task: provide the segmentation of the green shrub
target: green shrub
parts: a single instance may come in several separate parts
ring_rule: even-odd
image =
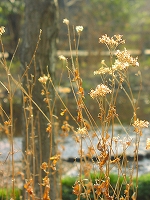
[[[62,184],[62,199],[65,200],[74,200],[75,199],[75,195],[72,193],[72,187],[74,184],[76,180],[76,177],[65,177],[64,179],[63,177]]]
[[[150,200],[150,174],[145,174],[147,175],[142,175],[138,180],[138,193],[137,200]],[[72,193],[72,187],[74,184],[76,180],[76,177],[64,177],[62,181],[62,199],[65,200],[73,200],[77,197]],[[115,187],[118,179],[118,175],[112,174],[110,176],[110,182],[112,187]],[[124,196],[125,184],[123,184],[123,177],[120,177],[119,181],[119,185],[122,184],[122,188],[120,192],[122,196]],[[99,176],[98,174],[96,175],[91,174],[91,178],[93,183],[95,183],[95,178]],[[134,184],[136,180],[134,178]],[[110,188],[110,192],[111,194],[111,190]],[[113,192],[112,193],[113,195]],[[92,197],[91,198],[92,200]]]
[[[138,193],[137,200],[150,200],[150,174],[145,174],[147,175],[141,175],[143,176],[139,177],[138,182]]]
[[[0,200],[12,199],[11,198],[12,194],[12,190],[10,189],[6,189],[2,188],[1,190],[0,188]],[[15,189],[15,200],[20,200],[20,196],[21,192],[19,189]]]

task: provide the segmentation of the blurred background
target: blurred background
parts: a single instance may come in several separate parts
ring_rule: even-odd
[[[97,84],[100,84],[100,78],[93,75],[93,71],[97,70],[101,65],[101,60],[105,60],[109,62],[109,58],[107,54],[107,48],[98,42],[99,37],[105,34],[111,37],[115,34],[123,35],[123,37],[126,41],[125,45],[120,46],[121,50],[125,47],[130,51],[132,56],[138,58],[140,64],[139,69],[141,71],[143,79],[142,82],[142,87],[141,96],[139,102],[138,118],[150,121],[150,83],[149,79],[150,65],[150,7],[149,0],[103,0],[58,0],[59,14],[59,31],[57,45],[58,55],[63,54],[70,60],[67,29],[66,24],[63,24],[63,19],[66,18],[70,21],[70,30],[72,37],[72,44],[74,48],[74,32],[75,26],[83,26],[84,29],[81,35],[79,50],[80,73],[83,80],[83,86],[85,90],[86,99],[86,103],[91,111],[97,116],[97,104],[95,107],[88,94],[91,88],[95,88]],[[14,52],[17,47],[17,51],[14,56],[11,70],[14,76],[17,78],[21,71],[20,66],[20,51],[23,32],[24,12],[24,0],[1,0],[0,5],[0,26],[5,26],[6,31],[2,38],[5,50],[5,55],[8,62],[11,62]],[[117,108],[118,108],[117,112],[124,123],[129,122],[133,114],[130,106],[126,100],[126,96],[123,94],[119,97]],[[138,70],[134,68],[129,70],[131,74],[130,78],[131,84],[135,97],[137,97],[140,83],[139,79],[134,75]],[[21,106],[21,95],[19,91],[17,91],[14,100],[14,113],[16,118],[19,118]],[[72,112],[76,112],[76,108],[73,99],[73,95],[70,93],[63,93],[62,97],[72,111]],[[0,84],[0,102],[6,111],[8,108],[7,91]],[[59,82],[62,71],[62,63],[58,58],[56,68],[56,86]],[[66,87],[70,87],[67,74],[63,73],[61,82],[61,86]],[[5,84],[5,73],[1,67],[0,72],[0,80]],[[62,106],[58,100],[57,103],[57,109],[59,113]],[[17,126],[18,130],[16,132],[20,132]],[[19,45],[17,46],[18,42],[19,40]],[[0,58],[2,55],[0,52]]]

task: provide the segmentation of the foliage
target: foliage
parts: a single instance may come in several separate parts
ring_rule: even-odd
[[[150,174],[147,174],[140,176],[138,181],[139,181],[138,189],[138,193],[137,200],[149,200],[150,198],[149,186],[150,184]],[[69,200],[73,200],[75,199],[75,195],[72,192],[72,186],[76,179],[75,177],[64,177],[62,180],[62,199]],[[114,174],[110,174],[110,181],[111,185],[115,185],[117,181],[118,177],[118,176]],[[95,180],[95,175],[93,174],[91,174],[92,182],[96,181]],[[123,177],[121,177],[120,180],[120,185],[123,181]],[[124,196],[124,190],[122,190],[121,193],[122,196]],[[136,180],[134,178],[134,185]],[[124,187],[125,189],[125,186]]]
[[[1,6],[0,13],[4,20],[5,18],[5,17],[12,13],[22,13],[24,8],[24,1],[22,0],[1,0]],[[2,21],[1,23],[3,24]]]
[[[18,43],[21,33],[21,26],[24,13],[24,1],[22,0],[1,0],[0,13],[0,24],[1,26],[5,26],[6,32],[6,34],[3,39],[4,44],[8,47],[4,50],[11,54],[10,56],[9,54],[9,59],[11,59],[13,53]]]
[[[0,200],[12,199],[11,198],[12,190],[10,189],[6,189],[2,188],[1,190],[0,188]],[[21,192],[19,189],[15,189],[15,198],[16,200],[20,200]]]
[[[140,199],[145,200],[149,200],[150,198],[150,188],[149,190],[150,186],[150,174],[144,174],[146,175],[141,175],[143,176],[139,177],[138,182],[138,193],[137,200],[142,200]]]
[[[128,23],[131,12],[131,5],[132,5],[131,1],[127,0],[123,1],[117,0],[108,1],[110,0],[102,1],[104,0],[93,0],[88,3],[87,8],[91,14],[91,15],[97,23],[97,25],[103,29],[104,29],[102,33],[106,32],[106,27],[109,35],[109,33],[113,34],[115,29],[115,32],[119,30],[118,29],[120,30],[126,26],[126,23]],[[117,23],[117,28],[116,26]],[[108,29],[109,27],[109,31]]]
[[[64,177],[62,180],[62,199],[69,200],[76,198],[75,197],[72,192],[72,187],[76,179],[75,177]]]

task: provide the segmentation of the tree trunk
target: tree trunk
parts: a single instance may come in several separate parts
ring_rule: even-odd
[[[40,186],[42,177],[44,179],[45,174],[40,168],[41,164],[45,162],[49,163],[49,158],[56,154],[55,149],[54,131],[53,124],[53,120],[52,113],[48,111],[47,105],[43,100],[44,97],[41,95],[42,85],[38,80],[43,74],[47,75],[48,71],[53,81],[54,79],[55,68],[56,50],[56,41],[58,29],[57,7],[56,0],[25,0],[25,24],[24,28],[22,48],[21,59],[22,66],[25,72],[24,81],[24,87],[29,94],[43,112],[50,120],[52,127],[52,131],[49,137],[46,129],[48,121],[43,115],[37,107],[33,103],[29,97],[28,99],[28,104],[32,105],[34,109],[29,109],[25,115],[24,122],[23,149],[25,153],[25,160],[26,164],[25,173],[27,181],[29,181],[29,179],[33,179],[33,193],[37,196],[43,197],[43,188],[45,187]],[[49,176],[51,185],[50,190],[50,194],[51,200],[56,199],[56,183],[54,174]],[[54,93],[52,87],[49,88],[50,96],[50,105],[54,97]],[[40,39],[39,38],[40,30],[43,30]],[[36,46],[39,40],[38,48],[35,53]],[[23,104],[27,105],[27,103]]]

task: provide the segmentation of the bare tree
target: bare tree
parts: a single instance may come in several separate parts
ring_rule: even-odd
[[[43,97],[44,96],[40,95],[42,87],[40,81],[39,83],[38,78],[45,74],[47,74],[48,70],[53,81],[54,77],[55,70],[56,50],[56,41],[58,29],[57,6],[57,0],[25,0],[25,22],[23,36],[23,40],[21,54],[21,61],[24,72],[24,86],[27,91],[32,98],[47,117],[53,121],[52,116],[50,116],[45,105],[43,101]],[[29,117],[25,119],[27,123],[33,125],[27,126],[24,122],[23,139],[23,149],[26,154],[25,156],[28,162],[30,174],[26,170],[26,178],[29,179],[32,177],[34,181],[34,192],[36,196],[43,196],[42,191],[39,183],[41,183],[42,174],[40,171],[40,165],[44,162],[48,163],[49,157],[55,154],[55,142],[54,137],[48,137],[48,133],[46,132],[46,128],[48,123],[47,119],[41,113],[37,107],[33,105],[33,110],[32,117],[29,113]],[[51,175],[50,180],[51,187],[50,192],[50,196],[52,200],[56,199],[56,188],[55,179],[53,175]],[[54,94],[52,88],[50,88],[50,101],[54,98]],[[31,148],[31,155],[26,155]],[[31,139],[33,142],[27,144],[27,140],[30,142]],[[52,126],[52,136],[54,131]],[[52,121],[50,125],[53,125]],[[36,49],[37,45],[39,47]]]

